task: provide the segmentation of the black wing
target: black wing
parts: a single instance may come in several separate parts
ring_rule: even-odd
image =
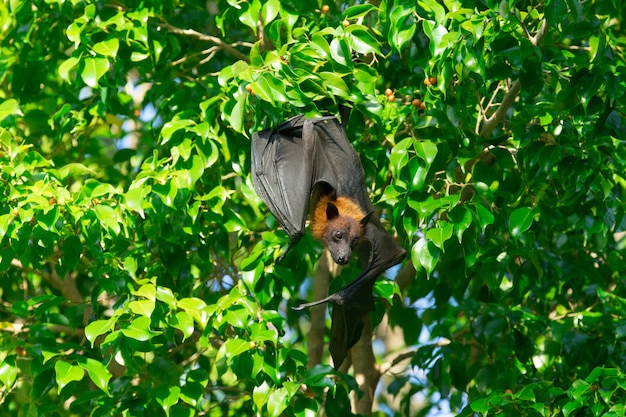
[[[372,290],[377,277],[390,267],[399,263],[405,257],[405,252],[382,226],[374,210],[365,185],[363,169],[358,156],[347,139],[344,128],[335,117],[327,117],[306,119],[303,115],[299,115],[274,128],[253,134],[252,141],[252,163],[253,183],[257,192],[291,238],[287,252],[303,235],[310,197],[314,206],[318,197],[332,191],[338,196],[347,196],[360,205],[366,213],[374,213],[366,225],[364,234],[366,242],[359,251],[364,268],[363,273],[351,283],[336,293],[322,300],[299,306],[296,310],[327,302],[333,302],[330,348],[335,368],[339,367],[350,349],[359,339],[363,327],[362,316],[374,308]]]
[[[287,250],[297,243],[303,235],[311,194],[315,189],[314,197],[334,190],[339,193],[343,189],[353,188],[355,178],[349,174],[358,167],[358,179],[363,184],[363,172],[358,156],[348,141],[342,126],[334,116],[306,119],[303,115],[299,115],[274,128],[255,133],[252,137],[252,175],[254,188],[290,237],[290,244]]]

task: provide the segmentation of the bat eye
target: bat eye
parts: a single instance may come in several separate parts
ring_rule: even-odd
[[[342,240],[344,235],[345,234],[341,231],[335,231],[334,236],[335,239],[338,240]]]

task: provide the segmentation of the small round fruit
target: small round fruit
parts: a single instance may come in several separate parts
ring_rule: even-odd
[[[251,92],[252,92],[252,88],[250,84],[247,84],[245,87],[246,91]]]
[[[423,84],[427,86],[431,85],[431,83],[429,78],[425,78],[423,82]]]
[[[437,78],[434,76],[433,76],[429,78],[429,81],[431,85],[436,85],[437,83]]]
[[[395,95],[392,93],[393,94],[387,95],[387,100],[391,102],[395,100]]]
[[[416,108],[421,108],[419,107],[423,104],[422,102],[419,98],[416,98],[412,100],[412,105]]]
[[[388,96],[392,95],[393,94],[393,90],[392,90],[389,88],[387,88],[384,92],[385,95]]]
[[[350,24],[349,20],[345,19],[342,22],[342,23],[344,27],[348,27]]]
[[[330,9],[329,5],[326,4],[322,6],[321,11],[323,14],[328,13]]]

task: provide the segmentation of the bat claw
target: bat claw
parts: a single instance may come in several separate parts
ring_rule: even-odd
[[[341,300],[337,296],[337,294],[334,294],[330,296],[320,300],[308,303],[301,304],[292,308],[293,310],[300,311],[304,309],[323,304],[331,302],[336,302]]]

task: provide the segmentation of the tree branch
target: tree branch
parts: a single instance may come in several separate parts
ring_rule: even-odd
[[[60,292],[64,298],[66,298],[70,303],[77,304],[82,304],[85,300],[76,287],[74,277],[68,275],[63,279],[57,274],[53,264],[51,264],[51,273],[46,273],[42,271],[24,267],[22,263],[17,259],[14,259],[10,262],[12,266],[25,272],[33,273],[37,274],[54,288]]]
[[[480,131],[480,138],[488,138],[495,127],[503,122],[507,112],[521,90],[521,83],[519,79],[511,84],[508,91],[505,95],[497,110],[488,118],[483,120],[482,127]],[[548,30],[548,25],[546,20],[543,20],[539,29],[535,36],[529,38],[529,39],[533,45],[538,46],[545,36]]]
[[[357,414],[368,415],[372,413],[372,406],[374,401],[375,391],[381,376],[372,348],[372,332],[370,320],[370,315],[366,314],[363,318],[364,328],[359,340],[351,350],[351,354],[355,378],[363,395],[360,399],[355,399],[354,410]]]
[[[310,368],[320,363],[324,349],[324,337],[326,330],[326,304],[311,307],[310,312],[310,326],[308,337],[308,344],[307,353],[309,358],[308,367]],[[313,299],[317,300],[325,298],[328,294],[328,289],[331,273],[331,268],[335,265],[331,258],[330,252],[326,249],[318,261],[315,273],[314,280]]]
[[[235,48],[235,45],[239,45],[242,43],[229,44],[217,37],[201,33],[191,29],[184,29],[173,26],[166,22],[161,22],[160,26],[172,33],[196,38],[197,39],[213,43],[218,47],[237,58],[246,62],[250,62],[247,56]]]

